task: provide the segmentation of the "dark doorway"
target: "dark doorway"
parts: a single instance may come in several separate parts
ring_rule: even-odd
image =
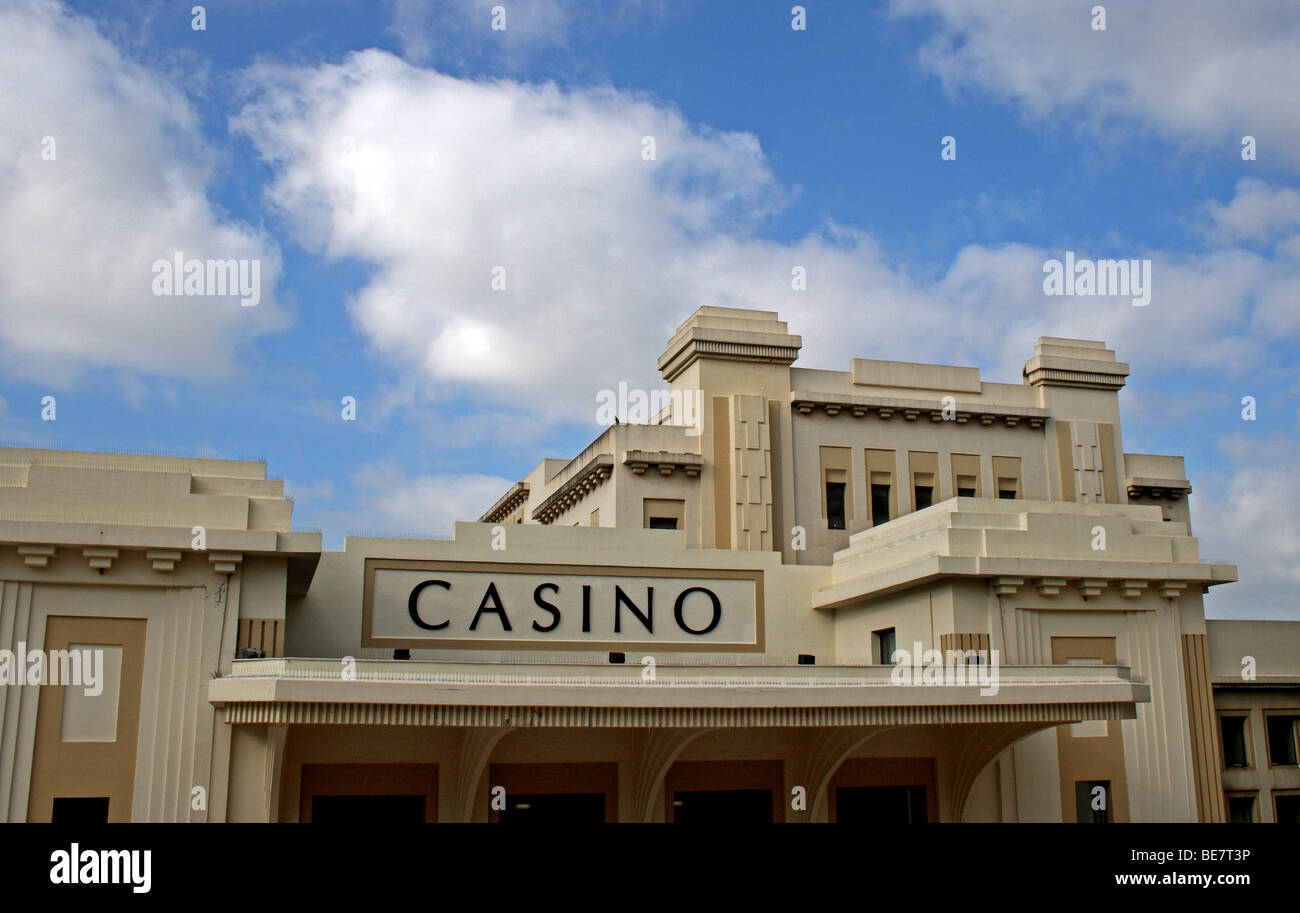
[[[109,810],[109,797],[73,797],[63,798],[57,797],[53,799],[51,822],[57,825],[71,825],[76,826],[107,823]]]
[[[673,822],[678,823],[758,824],[772,822],[772,791],[764,789],[737,789],[731,790],[678,791],[673,792]]]
[[[860,824],[880,824],[923,823],[927,821],[926,787],[922,785],[909,786],[841,787],[836,790],[836,820],[841,823]]]
[[[499,813],[498,821],[502,823],[577,824],[599,824],[605,821],[605,795],[601,793],[555,793],[551,794],[507,794],[506,808]]]
[[[417,824],[425,821],[425,795],[344,795],[340,796],[314,795],[311,801],[311,821],[315,823],[340,824]]]

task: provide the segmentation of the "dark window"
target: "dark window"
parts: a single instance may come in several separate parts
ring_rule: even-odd
[[[52,815],[51,820],[53,824],[78,826],[90,824],[107,823],[110,797],[66,797],[53,799]]]
[[[826,493],[828,528],[832,530],[845,530],[845,494],[846,484],[842,482],[826,482]]]
[[[857,824],[884,824],[923,823],[927,822],[926,805],[926,787],[922,785],[907,786],[865,787],[841,787],[836,789],[836,819],[838,823]]]
[[[999,492],[999,499],[1016,499],[1016,490],[1000,489]]]
[[[500,812],[498,820],[502,823],[534,823],[550,825],[583,824],[597,824],[605,822],[605,797],[603,793],[576,793],[572,794],[561,794],[507,795],[506,809]]]
[[[890,518],[890,486],[886,484],[871,484],[871,499],[872,521],[873,527],[889,522]]]
[[[896,650],[896,631],[893,627],[873,632],[876,645],[876,654],[877,664],[884,665],[893,665],[893,656]]]
[[[1274,798],[1276,812],[1275,819],[1277,823],[1300,824],[1300,795],[1279,795]]]
[[[976,497],[976,490],[973,488],[958,488],[957,493],[957,497]]]
[[[1228,808],[1228,818],[1230,823],[1254,823],[1255,796],[1229,796],[1227,800]]]
[[[673,819],[675,823],[763,824],[772,822],[772,791],[763,789],[735,789],[737,790],[673,791]]]
[[[915,502],[915,509],[920,510],[930,507],[933,503],[933,494],[934,490],[932,486],[915,486],[914,492]]]
[[[660,529],[677,530],[677,517],[651,517],[649,520],[649,529]]]
[[[1220,718],[1225,767],[1249,767],[1247,755],[1245,732],[1246,717],[1238,716],[1224,716]]]
[[[1111,796],[1110,781],[1077,781],[1076,786],[1076,821],[1080,823],[1109,823]]]
[[[1267,716],[1267,725],[1271,764],[1275,766],[1288,766],[1300,763],[1297,757],[1296,728],[1298,717],[1292,716]]]
[[[425,795],[316,795],[312,797],[311,818],[313,823],[356,825],[385,824],[411,824],[425,822]]]

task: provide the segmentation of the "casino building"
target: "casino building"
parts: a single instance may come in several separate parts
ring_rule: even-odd
[[[983,381],[975,368],[854,359],[845,371],[793,367],[802,342],[771,312],[702,307],[677,329],[657,363],[673,399],[646,423],[614,423],[572,460],[546,459],[449,540],[348,537],[343,551],[322,551],[320,534],[291,529],[292,504],[261,462],[0,448],[0,673],[34,651],[103,650],[102,691],[13,679],[0,690],[0,820],[615,822],[1295,821],[1300,800],[1300,622],[1205,621],[1202,595],[1237,578],[1234,566],[1200,557],[1181,457],[1125,453],[1117,396],[1129,371],[1102,342],[1042,337],[1015,384]]]

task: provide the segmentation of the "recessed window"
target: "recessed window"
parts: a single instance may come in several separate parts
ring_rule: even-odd
[[[1294,766],[1300,763],[1297,750],[1297,724],[1300,720],[1300,716],[1288,715],[1268,715],[1266,721],[1269,746],[1270,763],[1274,766]]]
[[[678,528],[676,517],[649,517],[649,529],[675,530]]]
[[[1254,794],[1240,794],[1227,796],[1228,818],[1229,823],[1255,823],[1255,814],[1256,798]]]
[[[976,497],[976,489],[972,487],[970,488],[957,488],[957,497]]]
[[[1111,794],[1110,781],[1088,781],[1076,781],[1076,821],[1080,823],[1110,823],[1110,819]]]
[[[1300,824],[1300,793],[1274,794],[1275,818],[1276,823]]]
[[[892,665],[894,661],[893,657],[896,650],[896,628],[889,628],[875,631],[872,636],[875,649],[875,655],[876,663],[882,665]]]
[[[915,486],[914,490],[915,510],[921,510],[930,507],[933,503],[934,488],[931,486]]]
[[[890,484],[871,484],[871,499],[872,521],[873,527],[889,522],[890,518]]]
[[[1224,753],[1224,766],[1229,768],[1249,766],[1246,738],[1246,716],[1221,716],[1220,720],[1222,740]]]
[[[842,482],[828,482],[826,484],[826,497],[828,529],[835,530],[845,530],[845,496],[846,484]]]
[[[80,825],[108,823],[110,797],[55,797],[53,801],[51,823],[58,825]]]
[[[1017,491],[1013,488],[1007,488],[999,487],[998,494],[999,499],[1017,499]]]

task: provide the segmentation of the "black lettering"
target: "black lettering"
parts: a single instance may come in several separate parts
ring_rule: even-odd
[[[542,590],[549,589],[558,596],[559,587],[552,583],[542,583],[535,588],[533,597],[537,606],[546,610],[552,615],[552,622],[547,626],[539,625],[535,619],[531,624],[535,631],[544,633],[554,630],[560,622],[560,611],[556,606],[542,599]]]
[[[674,612],[675,619],[679,627],[685,632],[697,635],[704,635],[715,629],[720,622],[721,614],[721,605],[717,595],[707,588],[696,586],[684,590],[678,597],[675,603]],[[683,610],[686,597],[693,592],[703,592],[710,598],[712,605],[712,618],[708,626],[701,630],[692,629],[685,622]]]
[[[582,585],[582,633],[590,633],[590,607],[591,585]]]
[[[442,580],[426,580],[415,586],[411,592],[408,601],[408,609],[411,619],[418,627],[428,630],[441,630],[449,627],[450,619],[437,624],[429,624],[422,620],[418,612],[418,600],[420,593],[428,586],[438,586],[450,591],[450,584]]]
[[[512,628],[494,582],[490,582],[468,630],[475,631],[481,616],[486,612],[498,615],[504,632],[511,632]],[[494,604],[489,606],[489,599]]]
[[[653,586],[647,586],[647,607],[644,615],[640,610],[626,595],[621,587],[615,586],[615,618],[614,633],[621,633],[621,608],[625,604],[641,622],[648,632],[653,634]]]

